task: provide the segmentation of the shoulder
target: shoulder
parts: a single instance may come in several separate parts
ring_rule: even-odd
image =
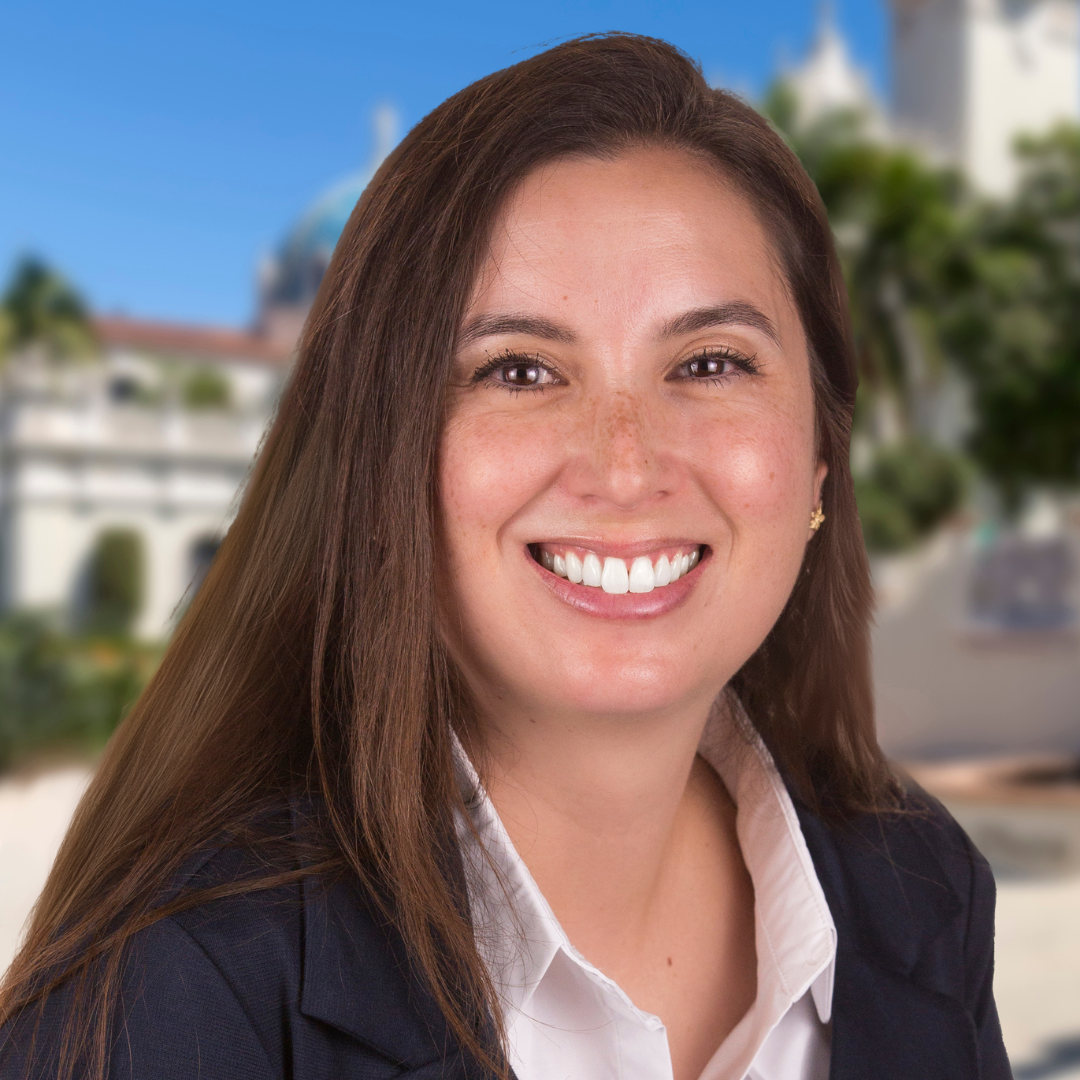
[[[300,934],[298,920],[300,888],[293,886],[215,899],[160,918],[135,933],[120,954],[120,981],[112,1012],[107,1075],[118,1080],[155,1080],[199,1076],[257,1080],[282,1075],[278,1038],[268,1027],[271,998],[283,1007],[297,981]],[[86,1015],[76,1006],[80,995],[97,993],[104,964],[99,963],[84,983],[77,975],[50,994],[41,1006],[29,1006],[0,1035],[0,1078],[22,1076],[29,1064],[31,1077],[57,1075],[59,1049],[73,1034],[72,1027]],[[185,893],[225,887],[255,876],[257,859],[252,851],[222,845],[194,856],[172,882],[166,900],[181,901]]]
[[[179,1080],[199,1076],[206,1080],[262,1080],[300,1074],[311,1079],[353,1074],[375,1079],[399,1075],[403,1066],[427,1064],[447,1050],[428,1016],[422,1015],[389,926],[375,918],[357,882],[344,876],[323,876],[282,873],[281,862],[267,863],[265,848],[256,843],[222,843],[193,857],[171,884],[164,901],[171,905],[189,896],[196,902],[148,925],[134,934],[123,954],[120,993],[113,1014],[108,1073],[110,1080]],[[48,997],[43,1011],[31,1007],[0,1035],[0,1079],[22,1077],[33,1040],[32,1077],[56,1076],[56,1052],[73,1017],[73,986],[67,983]]]
[[[848,947],[878,958],[894,970],[907,973],[928,962],[956,976],[955,993],[962,994],[965,975],[992,962],[995,883],[988,863],[944,806],[916,785],[908,783],[902,804],[894,811],[866,815],[841,823],[827,823],[797,804],[803,832],[837,926],[840,948]]]
[[[827,823],[796,803],[803,832],[837,929],[833,1019],[834,1074],[840,1076],[1006,1079],[1010,1074],[993,997],[993,932],[995,888],[989,865],[945,808],[927,793],[910,784],[902,805],[894,812],[866,815],[841,823]]]
[[[963,902],[975,891],[993,890],[993,879],[988,865],[956,820],[938,800],[913,783],[907,783],[901,804],[894,810],[862,815],[842,822],[826,822],[796,801],[796,807],[807,842],[819,871],[839,894],[867,899],[879,891],[887,895],[916,882]]]

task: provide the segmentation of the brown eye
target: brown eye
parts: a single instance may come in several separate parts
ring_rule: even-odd
[[[543,368],[535,364],[512,362],[506,364],[499,369],[501,381],[510,386],[517,387],[529,387],[537,385],[542,381],[545,373]]]
[[[712,356],[699,356],[688,361],[686,365],[686,371],[691,378],[707,378],[714,377],[724,374],[724,367],[730,362],[725,359]]]
[[[720,385],[739,375],[755,375],[759,373],[759,368],[754,357],[748,357],[739,353],[722,350],[715,350],[702,352],[681,362],[668,378],[675,379],[687,379],[693,381],[711,381]]]
[[[561,379],[551,367],[538,357],[512,354],[503,354],[492,358],[476,370],[472,378],[473,384],[484,383],[501,387],[510,391],[539,390],[548,385],[562,383]]]

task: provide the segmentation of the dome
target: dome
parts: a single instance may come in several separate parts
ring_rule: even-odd
[[[265,296],[265,302],[283,304],[306,304],[312,300],[329,263],[335,246],[352,211],[374,173],[372,168],[342,180],[320,196],[302,216],[286,237],[271,265]]]
[[[336,244],[357,202],[395,141],[396,115],[388,106],[375,111],[375,151],[368,167],[342,180],[324,192],[302,215],[264,268],[262,286],[262,307],[306,307],[313,299],[331,258]]]

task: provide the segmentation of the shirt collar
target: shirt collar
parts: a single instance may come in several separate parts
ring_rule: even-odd
[[[698,751],[717,773],[737,806],[736,833],[754,887],[759,989],[755,1006],[732,1034],[737,1045],[745,1040],[758,1044],[808,988],[822,1023],[830,1019],[836,951],[836,929],[801,830],[795,808],[771,756],[733,695],[728,693],[710,718]],[[508,836],[465,751],[455,736],[453,742],[457,779],[471,819],[457,823],[478,946],[506,1007],[523,1011],[560,949],[633,1007],[623,991],[575,950]]]
[[[577,957],[577,954],[509,837],[456,733],[452,733],[454,758],[457,780],[470,820],[458,820],[458,834],[466,875],[470,906],[477,945],[506,1008],[523,1011],[560,948]]]
[[[734,694],[729,693],[708,721],[698,752],[718,773],[737,807],[736,830],[742,854],[754,886],[758,967],[757,1013],[782,1013],[809,990],[821,1023],[827,1023],[831,1016],[837,937],[835,925],[805,840],[793,802],[771,756]]]

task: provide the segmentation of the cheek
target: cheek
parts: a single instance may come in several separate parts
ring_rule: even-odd
[[[801,417],[779,413],[742,418],[745,422],[726,421],[712,425],[701,437],[708,446],[706,473],[713,498],[729,517],[736,532],[752,529],[790,529],[790,523],[798,520],[804,505],[811,496],[813,479],[813,442],[810,426]]]
[[[452,554],[465,555],[477,547],[497,543],[503,526],[543,488],[558,465],[555,449],[559,442],[548,425],[532,423],[521,416],[472,416],[465,414],[450,419],[443,436],[440,460],[440,495],[444,536]]]

